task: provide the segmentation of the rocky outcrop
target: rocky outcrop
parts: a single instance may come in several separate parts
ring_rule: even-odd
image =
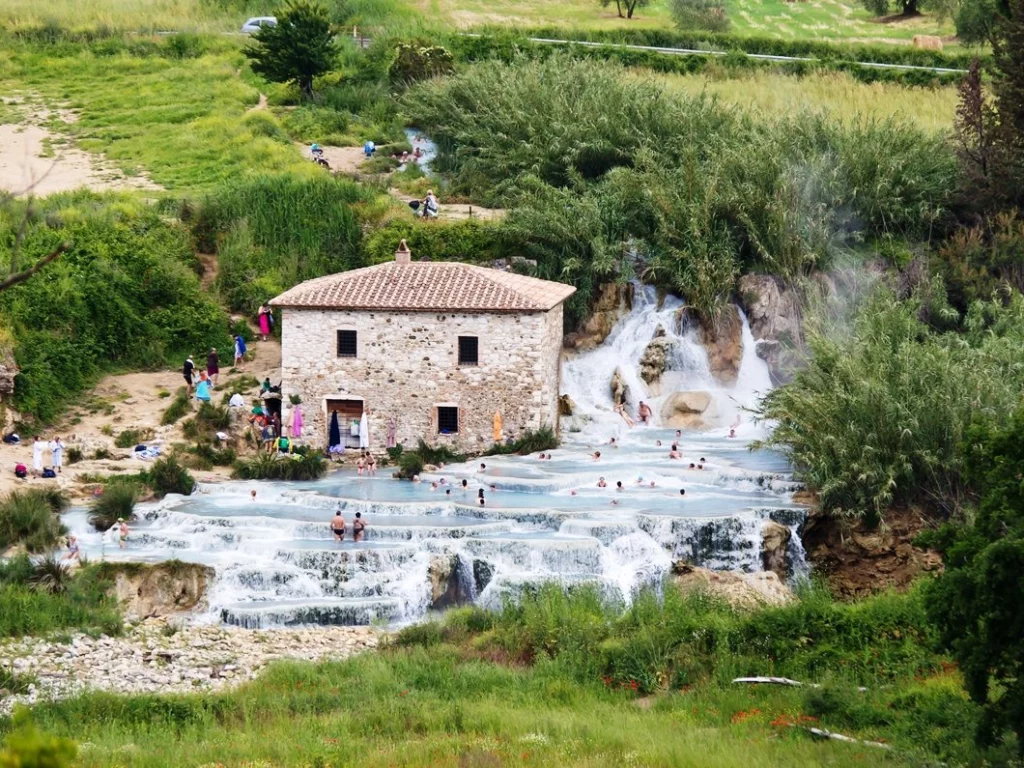
[[[824,578],[834,595],[845,598],[860,598],[889,588],[904,589],[923,574],[941,571],[942,563],[940,553],[915,546],[913,542],[921,532],[930,528],[934,523],[916,509],[891,509],[886,511],[884,526],[869,527],[862,521],[836,517],[814,508],[808,518],[801,537],[814,573]],[[799,501],[815,501],[804,498]]]
[[[584,351],[593,349],[605,341],[614,326],[631,309],[633,294],[633,285],[629,284],[608,283],[600,286],[590,315],[578,331],[565,335],[564,344],[567,348]]]
[[[15,377],[20,372],[14,358],[13,352],[10,348],[0,351],[0,401],[9,401],[14,392],[15,386]]]
[[[673,393],[663,401],[661,413],[661,422],[663,426],[679,429],[701,429],[707,426],[711,416],[709,409],[712,399],[709,393],[700,391],[682,391]]]
[[[777,522],[769,520],[765,522],[762,528],[762,540],[761,557],[763,570],[774,572],[783,582],[788,577],[790,567],[788,555],[788,549],[792,536],[792,532],[790,528]]]
[[[568,394],[562,394],[559,398],[559,416],[572,416],[576,408],[576,404]]]
[[[717,381],[724,385],[730,385],[736,382],[742,358],[742,322],[735,306],[729,305],[723,309],[715,323],[709,323],[703,320],[689,307],[684,307],[680,315],[680,333],[692,329],[696,332],[697,338],[706,351],[710,371]]]
[[[629,387],[625,382],[620,369],[616,368],[613,374],[610,384],[611,395],[613,403],[617,405],[625,403],[629,392]]]
[[[158,617],[169,617],[204,608],[207,587],[214,577],[214,569],[208,566],[177,561],[169,561],[156,564],[120,563],[105,563],[103,567],[114,579],[113,592],[121,606],[127,619],[134,620]]]
[[[648,386],[649,394],[653,396],[661,395],[661,378],[667,368],[671,341],[667,336],[664,327],[659,325],[639,361],[639,374],[641,378]]]
[[[769,571],[754,573],[744,573],[732,571],[713,571],[680,562],[673,566],[672,582],[684,593],[702,592],[722,598],[735,608],[749,610],[765,606],[783,605],[794,599],[793,594],[776,573]]]
[[[756,353],[767,363],[773,379],[777,382],[788,381],[798,364],[803,343],[801,301],[796,290],[786,285],[778,278],[768,275],[746,274],[739,281],[740,298],[753,336],[757,344]]]
[[[470,586],[470,575],[462,572],[463,568],[462,563],[458,555],[445,555],[433,556],[428,569],[428,576],[431,587],[431,610],[442,610],[447,608],[466,604],[472,601],[473,596]]]

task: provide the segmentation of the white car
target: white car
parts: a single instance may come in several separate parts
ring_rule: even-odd
[[[241,32],[245,34],[251,34],[256,32],[262,27],[273,27],[277,25],[277,21],[276,17],[270,16],[265,17],[254,17],[247,20],[241,28]]]

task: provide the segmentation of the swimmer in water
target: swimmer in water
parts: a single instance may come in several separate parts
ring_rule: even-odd
[[[592,458],[596,461],[600,460],[601,456],[601,455],[600,451],[596,451],[592,454]]]
[[[251,499],[252,503],[256,501],[257,491],[253,488],[250,492]]]
[[[602,477],[604,476],[600,477],[598,483],[597,482],[597,487],[602,488],[608,487],[604,477]]]

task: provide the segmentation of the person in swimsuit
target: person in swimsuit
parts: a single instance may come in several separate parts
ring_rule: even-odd
[[[334,541],[341,542],[344,540],[345,530],[345,521],[343,517],[341,508],[339,507],[336,511],[330,526],[334,537]]]
[[[70,536],[68,540],[67,549],[66,553],[61,558],[62,561],[69,561],[80,562],[80,547],[75,536]]]
[[[366,523],[362,520],[360,511],[355,514],[355,519],[353,523],[353,541],[358,542],[363,540]]]
[[[119,547],[123,550],[126,546],[129,534],[129,528],[123,517],[118,519],[118,527]]]
[[[481,507],[485,506],[484,488],[480,488],[478,491],[478,503]]]

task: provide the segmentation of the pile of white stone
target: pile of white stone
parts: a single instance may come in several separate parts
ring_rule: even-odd
[[[0,642],[0,666],[31,682],[26,693],[14,695],[0,689],[0,716],[9,714],[15,705],[68,697],[89,689],[125,693],[180,693],[212,690],[250,680],[271,660],[286,658],[313,660],[328,658],[340,659],[376,647],[379,633],[368,627],[317,627],[290,629],[250,630],[232,627],[195,625],[176,628],[157,618],[128,628],[123,636],[94,638],[83,634],[51,638],[25,638]]]

